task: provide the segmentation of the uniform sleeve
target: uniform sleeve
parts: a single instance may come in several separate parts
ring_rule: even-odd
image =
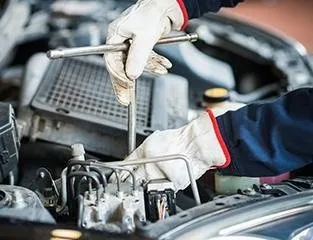
[[[313,88],[304,88],[289,93],[274,102],[263,104],[252,104],[233,112],[228,112],[216,118],[223,138],[225,142],[231,157],[231,162],[228,167],[220,170],[223,173],[235,175],[256,177],[261,176],[273,176],[305,166],[313,161]]]
[[[240,2],[245,1],[243,0],[181,0],[184,4],[188,14],[189,19],[199,17],[206,13],[211,12],[216,12],[220,10],[220,8],[225,7],[234,7]]]

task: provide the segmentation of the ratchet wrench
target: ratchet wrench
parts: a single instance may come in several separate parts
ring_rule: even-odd
[[[125,51],[129,49],[130,43],[122,43],[120,44],[108,44],[96,46],[91,46],[72,48],[51,50],[47,52],[47,57],[51,59],[55,59],[62,58],[83,56],[90,55],[104,54],[106,52],[110,52]],[[137,112],[136,105],[136,80],[131,90],[131,100],[128,106],[128,150],[129,154],[136,149],[136,113]],[[197,41],[198,37],[197,33],[192,33],[188,34],[185,34],[173,36],[166,37],[161,39],[156,43],[157,45],[184,42],[188,42],[186,41],[192,42]]]

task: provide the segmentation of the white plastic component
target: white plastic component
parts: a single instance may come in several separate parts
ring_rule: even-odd
[[[155,180],[154,180],[147,185],[147,192],[154,191],[165,191],[167,189],[172,189],[174,191],[175,189],[174,184],[171,182],[165,179],[157,179]]]
[[[259,186],[260,184],[260,178],[245,177],[229,176],[224,176],[216,172],[215,177],[215,189],[217,194],[225,195],[236,194],[238,190],[239,189],[243,190],[245,189],[252,188],[254,184],[255,185]]]
[[[37,53],[30,58],[26,65],[22,89],[20,97],[19,109],[20,108],[19,112],[21,111],[21,107],[28,107],[30,104],[37,90],[46,71],[49,64],[49,60],[44,53]]]
[[[75,160],[80,160],[85,161],[85,155],[84,157],[85,152],[83,144],[74,144],[71,146],[72,150],[72,155],[74,159],[75,157]]]

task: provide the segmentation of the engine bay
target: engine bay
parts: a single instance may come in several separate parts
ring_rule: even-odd
[[[278,176],[254,178],[247,177],[225,176],[213,169],[197,180],[193,177],[189,159],[181,155],[164,156],[148,159],[147,163],[178,160],[184,162],[191,184],[187,189],[176,192],[173,183],[166,179],[155,179],[145,182],[138,182],[132,172],[132,167],[143,163],[138,160],[122,162],[127,155],[127,108],[117,102],[114,95],[108,73],[104,66],[102,56],[94,56],[49,60],[45,53],[50,49],[98,45],[104,42],[107,25],[122,12],[133,1],[29,1],[8,0],[0,2],[0,42],[4,49],[0,54],[0,218],[46,224],[58,224],[72,228],[96,230],[100,232],[133,236],[138,233],[150,238],[156,238],[193,219],[194,215],[203,212],[212,214],[256,203],[304,192],[312,189],[313,181],[310,171],[311,166]],[[291,90],[313,85],[313,61],[301,44],[284,36],[279,36],[258,28],[222,15],[207,15],[197,20],[191,21],[186,32],[198,34],[199,40],[193,44],[189,42],[173,45],[158,46],[156,50],[170,59],[174,65],[169,74],[162,76],[145,73],[137,82],[137,146],[154,131],[178,128],[195,118],[207,107],[217,106],[217,101],[210,102],[203,96],[207,89],[222,88],[230,92],[227,101],[245,104],[270,101]],[[128,181],[120,181],[120,175],[126,171],[129,175]]]

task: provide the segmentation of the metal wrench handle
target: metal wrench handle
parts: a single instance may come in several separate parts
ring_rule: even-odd
[[[128,43],[123,43],[119,44],[108,44],[96,46],[92,46],[82,47],[63,49],[59,49],[51,50],[47,52],[47,57],[51,59],[54,59],[70,57],[75,57],[89,55],[103,54],[105,52],[110,52],[123,51],[128,49],[129,45]],[[162,44],[176,43],[190,41],[188,42],[193,42],[197,40],[199,36],[195,33],[189,33],[191,34],[186,34],[175,36],[166,37],[161,39],[156,43],[157,45]]]
[[[131,154],[136,148],[136,119],[137,115],[136,96],[136,92],[137,84],[135,80],[134,83],[131,89],[130,88],[131,93],[131,97],[130,102],[128,106],[128,154]]]

